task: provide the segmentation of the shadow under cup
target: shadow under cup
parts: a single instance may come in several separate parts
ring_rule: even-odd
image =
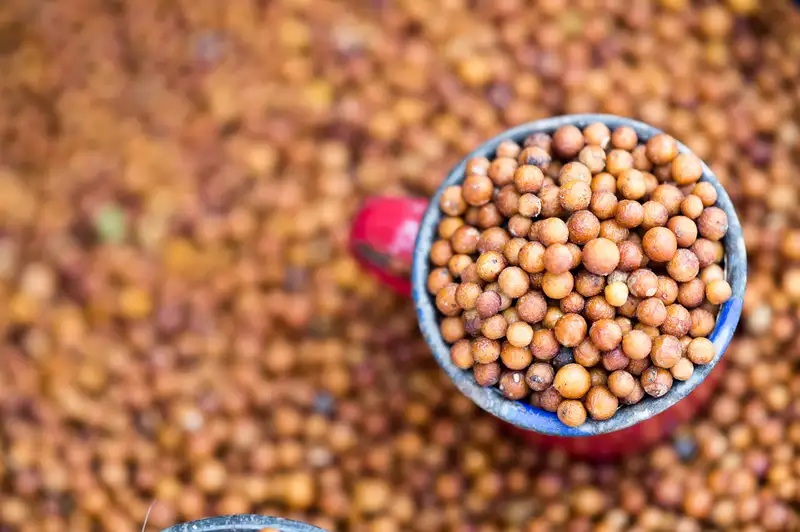
[[[711,182],[718,194],[717,205],[728,215],[729,229],[723,241],[725,256],[723,265],[726,279],[732,287],[732,297],[721,306],[714,329],[709,338],[715,347],[715,358],[707,365],[697,366],[691,378],[683,382],[677,381],[665,396],[657,399],[647,396],[635,405],[621,407],[613,418],[603,421],[588,420],[580,427],[568,427],[559,421],[556,414],[536,408],[526,402],[508,400],[494,387],[482,387],[476,383],[470,370],[463,370],[455,366],[450,359],[450,349],[443,339],[439,329],[440,318],[435,305],[435,298],[428,293],[426,283],[431,267],[429,256],[432,244],[437,239],[437,228],[442,216],[438,205],[444,187],[460,184],[464,180],[467,161],[474,157],[494,157],[496,149],[502,141],[510,139],[520,143],[530,134],[538,132],[552,133],[561,126],[572,125],[582,129],[593,122],[602,122],[612,130],[621,126],[633,127],[642,142],[663,131],[641,122],[612,115],[594,114],[579,114],[551,118],[532,122],[509,130],[483,144],[465,158],[451,171],[429,203],[421,222],[413,254],[412,271],[412,292],[421,331],[435,358],[459,389],[463,393],[482,409],[517,427],[543,435],[575,437],[597,436],[626,429],[662,413],[683,399],[704,381],[719,362],[731,340],[741,315],[747,275],[747,261],[742,229],[730,198],[709,167],[703,161],[703,174],[701,181]],[[685,145],[678,142],[680,154],[692,152]]]

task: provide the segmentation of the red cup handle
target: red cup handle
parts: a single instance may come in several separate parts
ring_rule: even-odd
[[[377,197],[366,200],[357,214],[351,227],[350,240],[351,251],[364,268],[397,293],[410,297],[411,289],[410,276],[413,251],[421,220],[429,201],[424,199],[397,197]]]

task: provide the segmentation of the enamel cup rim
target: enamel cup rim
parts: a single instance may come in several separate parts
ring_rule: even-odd
[[[225,516],[212,517],[175,525],[161,532],[258,532],[267,527],[273,528],[281,532],[325,532],[323,529],[301,522],[275,517],[250,514],[238,514]]]
[[[642,122],[612,115],[598,114],[574,114],[533,121],[508,130],[486,142],[464,158],[452,169],[431,200],[422,219],[414,250],[412,266],[412,292],[421,331],[436,360],[460,390],[482,409],[507,422],[520,428],[547,435],[580,437],[610,433],[633,426],[666,410],[691,393],[708,375],[719,362],[731,340],[741,315],[747,275],[747,259],[741,225],[730,198],[710,168],[703,162],[703,181],[711,182],[718,194],[717,206],[726,212],[730,227],[724,241],[724,264],[726,279],[732,286],[732,298],[721,306],[715,328],[709,337],[715,347],[715,357],[709,364],[696,367],[691,379],[682,382],[676,381],[669,393],[658,400],[647,396],[635,405],[622,407],[613,418],[605,421],[588,420],[579,427],[568,427],[558,420],[556,414],[535,408],[527,403],[505,399],[495,387],[483,388],[476,383],[470,370],[463,370],[455,366],[450,359],[450,351],[439,330],[437,311],[433,297],[426,291],[427,277],[431,270],[429,255],[442,215],[439,208],[441,194],[446,187],[459,184],[464,180],[467,161],[474,157],[493,157],[499,143],[510,138],[520,143],[529,135],[538,132],[551,133],[563,125],[575,125],[581,129],[594,122],[602,122],[612,130],[621,126],[630,126],[636,131],[641,142],[663,131]],[[679,153],[691,153],[688,147],[678,141]]]

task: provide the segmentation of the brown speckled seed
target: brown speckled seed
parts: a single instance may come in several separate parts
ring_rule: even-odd
[[[679,247],[688,248],[697,240],[697,226],[694,221],[687,217],[683,216],[674,216],[668,221],[667,226],[676,236],[677,243]]]
[[[501,295],[495,291],[484,291],[475,299],[475,307],[479,316],[483,319],[485,319],[495,315],[500,312],[501,302]]]
[[[564,366],[556,372],[553,385],[563,398],[568,399],[578,399],[584,396],[590,387],[590,377],[588,371],[581,365],[572,363]]]
[[[501,369],[500,364],[493,362],[486,364],[476,364],[473,369],[473,376],[477,384],[484,387],[488,387],[496,385],[500,379]]]
[[[560,404],[563,400],[559,393],[554,387],[551,386],[541,392],[540,399],[540,406],[543,410],[551,412],[556,412]]]
[[[682,354],[682,350],[680,342],[677,337],[665,333],[654,340],[650,356],[655,366],[668,369],[675,365],[680,359]]]
[[[616,316],[616,311],[614,307],[608,303],[603,295],[600,295],[589,298],[586,302],[584,312],[589,321],[596,321],[604,319],[612,319]]]
[[[645,392],[639,380],[637,379],[634,384],[634,388],[633,392],[624,398],[620,398],[620,402],[625,405],[633,405],[638,403],[645,397]]]
[[[584,401],[586,409],[592,419],[600,421],[609,419],[615,414],[619,404],[618,398],[607,387],[599,386],[593,386],[587,393]]]
[[[640,382],[645,392],[649,395],[656,398],[663,396],[672,388],[673,378],[670,372],[666,369],[654,366],[652,366],[644,371],[640,378]]]
[[[612,219],[601,222],[599,236],[610,240],[615,243],[621,242],[629,238],[630,234],[630,231],[616,222],[617,221]]]
[[[468,282],[459,283],[456,293],[456,302],[462,309],[467,310],[474,308],[478,299],[482,294],[482,290],[481,286],[475,283]],[[498,297],[498,309],[499,307],[499,295]]]
[[[635,360],[640,360],[648,357],[652,348],[652,340],[650,336],[641,330],[634,329],[623,336],[621,344],[623,350],[628,357]]]
[[[506,266],[506,262],[504,257],[500,252],[494,251],[486,251],[479,256],[476,262],[478,274],[484,281],[493,281],[497,279],[499,275]]]
[[[691,337],[697,337],[708,336],[713,331],[715,324],[715,316],[705,309],[698,308],[690,311],[692,323],[689,333]]]
[[[480,231],[474,227],[467,225],[463,225],[456,229],[450,239],[450,241],[453,251],[462,254],[471,254],[475,252],[481,235]]]
[[[542,293],[538,292],[529,292],[519,298],[516,305],[517,312],[520,319],[528,323],[532,324],[540,322],[544,317],[547,310],[547,303]]]
[[[642,229],[647,230],[657,227],[665,226],[669,218],[669,214],[666,207],[661,203],[652,200],[644,203],[643,206],[643,218],[640,225]]]
[[[599,275],[607,275],[614,271],[618,265],[620,260],[620,255],[616,244],[611,240],[604,238],[598,238],[588,242],[583,249],[583,262],[586,269],[590,272]]]
[[[611,142],[614,147],[628,151],[634,150],[639,141],[638,136],[635,130],[629,126],[620,126],[613,131],[611,138]]]
[[[466,339],[457,340],[451,347],[450,352],[452,363],[461,369],[472,369],[474,361],[472,354],[470,341]]]
[[[518,167],[515,171],[513,179],[514,186],[520,194],[524,194],[531,193],[535,194],[541,190],[544,179],[544,175],[538,166],[526,164]]]
[[[572,273],[568,271],[559,274],[548,272],[545,273],[542,281],[542,290],[547,296],[553,299],[560,299],[567,296],[572,290],[574,286],[574,279]]]
[[[600,294],[604,289],[606,282],[603,276],[594,274],[585,270],[580,270],[575,277],[575,289],[582,297],[591,297]]]
[[[675,380],[684,381],[688,380],[693,374],[694,370],[694,366],[692,362],[687,358],[681,358],[675,365],[670,368],[670,372]]]
[[[732,295],[732,289],[729,283],[722,279],[712,279],[706,286],[705,291],[707,300],[712,304],[717,305],[724,303],[730,299]]]
[[[686,336],[691,328],[692,321],[690,313],[686,308],[679,304],[672,304],[666,307],[666,318],[664,323],[660,326],[662,333],[678,337]]]
[[[605,171],[593,176],[591,184],[593,193],[600,193],[605,192],[609,193],[616,198],[616,177]]]
[[[667,183],[658,186],[651,195],[651,200],[658,202],[665,206],[669,216],[674,216],[679,214],[680,210],[680,206],[684,198],[683,192],[674,185]]]
[[[611,133],[608,127],[601,122],[595,122],[584,127],[583,133],[586,143],[591,146],[597,146],[604,149],[608,146],[611,140]]]
[[[590,211],[600,220],[604,220],[612,218],[615,216],[618,200],[615,194],[608,192],[594,192],[590,204]]]
[[[643,249],[648,258],[656,262],[668,262],[675,254],[677,250],[677,240],[673,232],[664,227],[654,227],[645,233],[642,243]]]
[[[498,157],[492,161],[487,172],[487,175],[497,187],[503,187],[511,183],[513,179],[514,173],[519,165],[515,159],[507,157]]]
[[[624,369],[629,365],[630,359],[624,352],[621,347],[618,346],[611,350],[603,352],[601,356],[602,367],[608,372]]]
[[[585,299],[579,294],[575,290],[559,301],[559,307],[563,313],[580,313],[583,311],[585,304]]]
[[[430,273],[428,277],[426,286],[429,293],[435,295],[446,285],[452,282],[453,280],[452,276],[447,268],[435,268]]]
[[[463,218],[450,216],[443,219],[439,224],[437,231],[439,235],[442,239],[451,239],[456,230],[464,225]]]
[[[585,319],[581,315],[573,313],[569,313],[562,316],[555,325],[554,332],[559,343],[567,347],[574,347],[581,343],[586,338],[587,326]]]
[[[627,272],[631,272],[641,267],[645,259],[644,252],[640,244],[638,244],[630,240],[625,240],[617,244],[620,255],[620,261],[617,267],[619,271]]]
[[[558,353],[560,346],[553,331],[549,329],[540,329],[542,330],[535,331],[531,345],[531,352],[536,359],[545,361],[550,360]]]
[[[601,359],[601,351],[593,344],[589,338],[586,338],[577,346],[573,349],[573,354],[575,362],[585,367],[589,368],[598,364]]]
[[[542,202],[534,193],[527,193],[520,196],[518,203],[518,213],[523,216],[531,218],[535,218],[538,217],[542,210]]]
[[[616,397],[621,398],[625,397],[631,394],[635,387],[635,383],[636,379],[628,372],[624,370],[618,370],[613,372],[609,375],[607,384],[609,389]]]
[[[486,175],[489,167],[490,163],[489,159],[485,157],[475,157],[469,159],[466,166],[466,175]]]
[[[561,186],[559,192],[559,201],[561,206],[568,212],[573,212],[588,208],[591,200],[592,192],[589,184],[582,181],[576,180],[567,183]]]
[[[500,357],[503,364],[506,368],[513,370],[524,370],[532,363],[532,355],[529,349],[513,345],[507,341],[502,344]]]
[[[489,227],[482,232],[477,245],[477,251],[480,253],[484,253],[490,251],[501,253],[510,239],[510,237],[507,231],[501,227],[495,227]]]
[[[528,292],[530,283],[528,274],[522,269],[514,266],[504,268],[498,278],[498,283],[502,292],[512,298],[518,298]]]
[[[560,403],[557,410],[557,414],[560,421],[566,425],[572,427],[577,427],[583,424],[586,420],[586,411],[583,404],[577,400],[565,400]]]
[[[462,186],[447,186],[442,192],[440,199],[440,209],[446,214],[450,216],[458,216],[464,213],[468,206],[462,195]]]
[[[627,285],[630,293],[639,298],[648,298],[656,295],[658,288],[658,277],[651,270],[645,269],[637,269],[628,276]]]
[[[472,351],[472,355],[475,362],[481,364],[487,364],[495,361],[499,358],[501,351],[501,345],[498,341],[483,337],[479,337],[472,341],[471,347]]]
[[[567,244],[569,237],[569,232],[567,224],[562,220],[558,218],[549,218],[541,221],[538,232],[539,241],[545,246],[549,246],[556,243]]]
[[[622,333],[618,324],[611,319],[601,319],[594,322],[590,328],[589,333],[591,339],[595,346],[602,351],[608,351],[619,345],[622,339]]]
[[[573,257],[570,249],[564,244],[560,244],[556,243],[547,247],[544,254],[544,263],[546,271],[558,274],[568,271],[572,268]]]
[[[579,162],[573,161],[563,165],[563,166],[558,173],[558,183],[562,188],[568,184],[575,181],[579,181],[589,185],[591,184],[592,174],[588,167]]]
[[[604,290],[604,295],[607,302],[614,307],[622,306],[628,300],[628,287],[624,282],[616,281],[618,282],[609,283]]]
[[[628,151],[620,149],[613,149],[608,154],[606,160],[606,171],[613,176],[617,177],[624,171],[633,168],[633,155]]]
[[[719,241],[725,236],[728,230],[728,219],[726,213],[721,209],[717,207],[707,207],[697,219],[697,227],[699,232],[702,237],[712,241]]]
[[[532,340],[534,331],[532,327],[527,323],[523,321],[517,321],[510,324],[506,332],[506,338],[511,345],[518,347],[525,347],[529,346]]]
[[[662,165],[672,162],[678,154],[678,146],[676,140],[668,134],[661,133],[655,135],[648,140],[646,144],[646,155],[655,165]]]
[[[631,359],[628,365],[625,370],[635,377],[640,377],[644,371],[648,368],[652,366],[652,362],[648,356],[643,359],[637,360]],[[637,381],[638,384],[638,378]]]
[[[464,181],[462,187],[462,195],[467,204],[474,206],[479,206],[487,204],[492,198],[494,191],[494,183],[488,177],[480,175],[470,175]]]
[[[697,256],[699,263],[699,267],[704,268],[716,262],[717,258],[717,251],[715,242],[704,238],[698,238],[692,245],[690,249]]]
[[[671,164],[671,175],[673,180],[679,185],[687,185],[692,184],[698,181],[702,175],[703,171],[701,160],[696,155],[689,153],[684,153],[676,155]]]
[[[703,303],[705,296],[705,284],[699,278],[695,278],[687,282],[679,284],[679,288],[677,302],[684,306],[691,309],[699,306]]]
[[[536,391],[543,391],[550,387],[553,382],[555,374],[553,367],[550,363],[536,362],[529,367],[526,373],[526,381],[531,390]]]
[[[711,207],[717,202],[718,195],[713,185],[709,182],[700,181],[696,184],[692,192],[692,193],[700,198],[705,207]]]
[[[636,315],[637,319],[643,324],[655,327],[659,327],[666,320],[666,307],[662,301],[655,297],[651,297],[640,302],[637,308]]]
[[[617,311],[620,315],[625,317],[632,318],[636,316],[636,312],[641,301],[641,299],[629,294],[628,299],[622,306],[618,307]]]
[[[539,146],[532,146],[524,148],[518,157],[518,164],[521,166],[534,166],[542,170],[546,170],[549,166],[552,160],[550,154]]]
[[[693,252],[687,249],[679,249],[667,264],[667,271],[670,276],[678,282],[687,282],[695,278],[699,272],[699,261]]]
[[[587,210],[582,210],[572,214],[569,218],[567,222],[569,237],[569,241],[576,244],[583,245],[598,236],[600,229],[600,221],[593,213]]]
[[[693,220],[697,219],[703,211],[704,207],[702,200],[697,196],[693,194],[688,194],[681,203],[681,214]]]
[[[456,291],[459,285],[455,283],[449,283],[437,292],[436,299],[436,307],[444,316],[455,316],[459,314],[461,310],[456,301]]]
[[[665,305],[669,305],[675,302],[677,298],[679,288],[677,282],[668,276],[660,275],[658,278],[657,290],[654,296],[655,297],[663,301]]]
[[[552,137],[552,148],[556,155],[566,159],[575,158],[586,143],[582,132],[576,127],[572,125],[565,125],[556,130]]]
[[[484,320],[481,326],[481,333],[487,338],[496,340],[504,337],[508,326],[508,324],[502,315],[498,314]]]
[[[603,367],[598,366],[589,369],[589,372],[592,386],[606,386],[608,373]]]
[[[522,246],[518,255],[519,266],[529,273],[537,273],[545,271],[544,256],[546,248],[539,242],[530,242]]]
[[[626,199],[618,202],[615,218],[616,222],[622,226],[629,229],[635,228],[643,222],[644,212],[642,205],[637,201]]]
[[[699,337],[693,339],[690,343],[687,349],[687,356],[695,365],[704,365],[709,363],[715,358],[715,350],[712,342],[707,338]]]
[[[518,208],[520,195],[513,185],[506,185],[500,189],[495,198],[494,202],[501,214],[506,217],[510,217],[518,212]]]
[[[645,196],[647,189],[646,181],[642,172],[633,168],[628,168],[619,173],[617,181],[617,189],[623,198],[631,200],[638,200]]]
[[[601,172],[605,169],[606,155],[605,150],[599,146],[594,145],[590,146],[585,146],[578,155],[578,160],[589,169],[592,174],[596,174]]]
[[[519,253],[522,248],[528,241],[524,238],[512,238],[506,245],[503,250],[503,254],[508,264],[519,266]]]

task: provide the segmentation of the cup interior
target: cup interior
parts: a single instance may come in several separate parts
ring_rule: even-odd
[[[437,236],[437,228],[442,216],[438,205],[444,187],[460,184],[464,180],[467,161],[474,157],[494,157],[496,149],[502,141],[510,139],[521,143],[530,134],[539,132],[552,133],[561,126],[574,125],[582,129],[593,122],[602,122],[612,130],[621,126],[631,126],[643,142],[662,131],[647,124],[627,118],[602,114],[577,114],[550,118],[531,122],[508,130],[481,145],[453,168],[431,200],[422,219],[414,251],[412,267],[412,292],[421,331],[435,358],[459,389],[463,393],[482,409],[515,426],[542,434],[558,436],[592,436],[622,430],[663,412],[692,392],[714,368],[723,355],[732,338],[741,315],[747,275],[747,259],[741,225],[729,196],[707,164],[703,161],[703,174],[701,181],[712,183],[718,194],[717,205],[728,215],[729,229],[723,241],[725,255],[723,265],[726,279],[732,287],[732,297],[721,306],[714,329],[709,338],[715,347],[715,358],[707,365],[697,366],[691,378],[685,381],[676,381],[669,393],[657,399],[648,396],[635,405],[621,407],[615,416],[605,421],[588,420],[580,427],[569,427],[561,423],[555,414],[534,407],[526,402],[508,400],[494,387],[484,388],[476,383],[470,370],[463,370],[455,366],[450,359],[450,351],[439,330],[439,318],[434,297],[427,292],[426,282],[431,269],[429,258],[431,247]],[[690,153],[689,147],[678,141],[679,153]]]

